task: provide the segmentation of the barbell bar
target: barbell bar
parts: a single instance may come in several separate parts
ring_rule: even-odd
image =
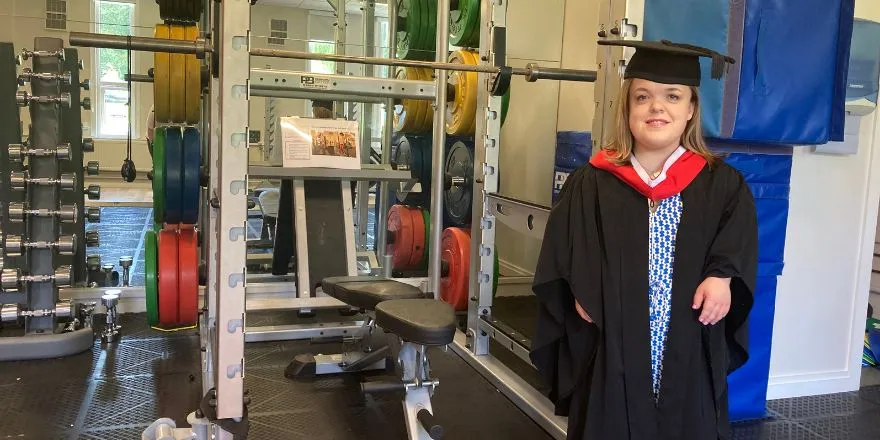
[[[530,63],[524,68],[514,68],[503,66],[461,64],[457,63],[437,62],[332,54],[321,54],[309,52],[261,48],[254,48],[249,51],[251,56],[327,61],[400,67],[416,67],[442,70],[514,75],[524,76],[527,81],[532,82],[543,79],[585,82],[595,82],[597,78],[597,71],[541,67],[535,63]],[[148,37],[132,37],[82,32],[70,32],[69,39],[70,45],[75,46],[135,50],[142,51],[193,54],[200,58],[205,54],[214,50],[205,39],[187,40],[178,40]]]

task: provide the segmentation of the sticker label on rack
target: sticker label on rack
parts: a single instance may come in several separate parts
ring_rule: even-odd
[[[312,89],[323,90],[327,90],[331,88],[332,83],[330,79],[311,76],[301,76],[301,84],[303,88]]]

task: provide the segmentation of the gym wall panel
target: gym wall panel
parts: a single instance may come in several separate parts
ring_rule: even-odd
[[[562,68],[574,69],[597,70],[596,54],[597,50],[597,36],[599,3],[595,0],[568,0],[565,5],[564,25],[562,40]],[[592,131],[593,116],[595,112],[594,83],[564,82],[560,84],[558,119],[557,131]]]
[[[856,0],[855,7],[855,17],[876,21],[880,21],[880,2],[873,0]]]
[[[507,21],[508,43],[508,57],[523,60],[532,60],[543,63],[543,61],[558,62],[562,54],[563,22],[566,0],[510,0],[508,4]]]

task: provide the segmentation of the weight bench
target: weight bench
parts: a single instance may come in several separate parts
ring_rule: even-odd
[[[434,421],[430,399],[439,381],[431,378],[427,351],[428,347],[443,346],[452,343],[455,332],[455,317],[453,309],[449,304],[429,297],[417,287],[391,279],[376,277],[330,277],[322,280],[322,288],[325,293],[349,305],[372,313],[376,316],[367,320],[367,341],[376,325],[398,337],[401,345],[397,363],[402,369],[400,380],[368,382],[362,384],[362,392],[367,393],[402,391],[406,394],[403,402],[409,440],[440,439],[444,429]],[[386,346],[381,349],[334,358],[337,372],[362,371],[385,359],[389,350]],[[314,357],[314,371],[318,374],[332,370],[329,365],[320,365],[333,360]]]

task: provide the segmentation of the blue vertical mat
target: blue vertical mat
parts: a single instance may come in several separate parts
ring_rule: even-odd
[[[552,190],[552,201],[555,202],[568,176],[578,168],[587,163],[591,156],[592,148],[591,133],[582,131],[563,131],[557,133],[557,139]]]
[[[726,162],[741,172],[749,185],[755,199],[758,221],[759,263],[753,309],[749,317],[749,361],[728,378],[729,390],[729,412],[731,421],[761,418],[765,415],[775,304],[777,278],[782,272],[784,264],[784,249],[789,208],[789,195],[792,157],[787,155],[747,154],[736,153],[726,156]]]

